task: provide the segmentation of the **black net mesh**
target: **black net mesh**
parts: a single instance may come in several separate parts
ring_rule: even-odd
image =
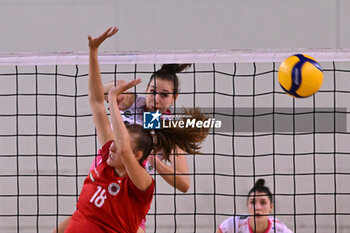
[[[274,195],[275,207],[272,214],[295,232],[345,232],[348,225],[350,199],[349,170],[350,137],[347,123],[350,92],[350,62],[321,61],[324,72],[324,84],[316,95],[303,99],[295,99],[285,94],[279,86],[277,75],[279,62],[233,62],[219,63],[205,62],[193,63],[191,68],[178,75],[180,80],[180,93],[175,105],[175,113],[183,107],[200,107],[213,118],[222,122],[222,127],[212,129],[204,144],[200,155],[187,155],[191,185],[187,193],[179,192],[164,181],[159,173],[153,174],[156,181],[156,191],[146,222],[146,232],[214,232],[222,221],[228,217],[247,213],[247,194],[257,179],[264,178]],[[34,66],[17,64],[0,66],[0,182],[0,228],[2,232],[48,232],[65,218],[74,212],[77,199],[94,157],[99,149],[88,103],[88,68],[86,64],[58,65],[54,63]],[[144,96],[150,75],[161,66],[157,64],[116,64],[101,64],[102,81],[142,79],[142,83],[132,91]]]

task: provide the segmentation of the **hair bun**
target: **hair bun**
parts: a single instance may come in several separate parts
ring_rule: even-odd
[[[192,65],[190,64],[163,64],[160,70],[161,71],[167,72],[169,73],[173,73],[173,74],[181,72],[187,68],[188,68]]]
[[[264,187],[265,185],[265,180],[263,179],[258,179],[256,182],[254,187]]]

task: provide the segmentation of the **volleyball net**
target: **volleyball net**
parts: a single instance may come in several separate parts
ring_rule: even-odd
[[[341,232],[348,227],[350,203],[350,142],[348,121],[350,100],[350,50],[235,50],[229,51],[100,53],[102,81],[142,79],[142,83],[133,90],[137,93],[144,96],[148,81],[152,73],[165,63],[191,63],[192,67],[178,75],[180,82],[180,91],[175,107],[199,107],[212,117],[222,121],[222,127],[211,131],[204,144],[200,155],[187,155],[191,185],[189,192],[181,193],[166,183],[159,175],[155,173],[156,187],[154,199],[146,221],[146,232],[214,232],[220,223],[229,216],[247,214],[247,194],[257,179],[264,178],[274,195],[275,207],[272,214],[296,232]],[[99,147],[88,102],[88,55],[83,53],[63,53],[59,54],[0,54],[0,182],[0,230],[6,232],[48,232],[66,217],[72,214],[84,180]],[[319,61],[324,71],[324,82],[318,94],[304,99],[294,99],[283,92],[278,83],[277,73],[280,62],[294,53],[305,53]]]

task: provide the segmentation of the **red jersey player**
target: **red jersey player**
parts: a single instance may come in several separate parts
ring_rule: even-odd
[[[149,154],[153,147],[153,140],[149,132],[144,131],[141,126],[131,125],[128,129],[124,124],[119,112],[118,106],[116,102],[116,96],[126,88],[136,85],[141,80],[135,80],[117,88],[112,88],[109,94],[110,99],[115,101],[110,101],[111,115],[111,120],[114,130],[112,131],[105,111],[99,108],[98,100],[90,99],[94,121],[97,131],[99,142],[104,145],[101,154],[103,161],[97,168],[93,170],[85,180],[77,205],[77,209],[74,213],[68,226],[65,232],[136,232],[141,221],[148,212],[152,200],[154,188],[154,182],[152,178],[140,164]],[[94,81],[90,79],[89,86],[89,91],[95,90]]]
[[[89,100],[99,142],[103,145],[101,155],[103,160],[86,178],[77,203],[77,209],[74,213],[65,232],[71,233],[76,232],[93,233],[106,232],[136,232],[142,220],[148,212],[153,195],[154,187],[154,181],[147,171],[141,165],[153,149],[156,153],[161,149],[167,158],[173,148],[178,147],[189,153],[198,153],[199,145],[206,137],[208,130],[202,128],[184,129],[161,129],[154,131],[144,129],[139,125],[125,125],[121,116],[118,105],[118,96],[128,89],[138,84],[141,80],[136,80],[111,88],[108,96],[111,115],[112,130],[104,105],[104,97],[99,69],[90,65],[89,80]],[[93,40],[89,37],[90,48],[98,47],[103,40],[117,32],[117,28],[110,28],[103,36]],[[195,109],[189,112],[192,117],[198,120],[206,120],[205,116]],[[92,48],[89,53],[98,52]],[[90,56],[90,59],[97,59],[97,56]],[[94,61],[89,60],[91,64],[99,64]]]

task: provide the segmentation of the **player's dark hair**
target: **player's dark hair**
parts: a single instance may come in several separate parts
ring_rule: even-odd
[[[258,192],[263,193],[267,195],[271,203],[273,203],[272,193],[271,193],[270,189],[266,186],[265,185],[265,180],[263,179],[258,179],[255,184],[253,188],[249,191],[248,196],[248,197],[252,194],[250,193],[254,193]]]
[[[191,64],[163,64],[161,68],[162,69],[160,69],[153,73],[147,85],[147,89],[148,88],[151,82],[156,82],[155,79],[159,79],[168,81],[172,82],[174,87],[173,89],[173,93],[174,95],[178,94],[179,90],[179,81],[177,76],[176,73],[182,72],[182,71],[191,66]]]
[[[132,124],[126,126],[130,134],[134,139],[134,145],[133,152],[142,151],[143,155],[139,161],[140,165],[150,154],[154,149],[154,153],[161,151],[164,159],[169,161],[169,157],[174,150],[178,147],[184,151],[190,154],[198,154],[199,152],[201,142],[205,139],[209,132],[209,128],[205,128],[203,127],[199,128],[195,127],[181,128],[180,127],[174,128],[165,128],[153,130],[145,129],[140,125],[136,124]],[[208,119],[206,115],[200,112],[199,108],[193,108],[189,109],[184,109],[184,115],[187,116],[181,119],[186,122],[188,119],[198,121],[204,121]]]
[[[143,161],[149,156],[153,148],[153,141],[152,137],[148,131],[144,130],[142,126],[138,124],[130,124],[125,126],[128,129],[130,136],[134,137],[134,145],[133,152],[136,154],[137,151],[142,151],[143,155],[139,161],[139,164],[142,165]]]
[[[164,159],[169,161],[169,157],[174,150],[178,147],[182,150],[190,154],[198,154],[201,147],[200,145],[205,139],[209,132],[209,128],[205,128],[203,127],[199,128],[195,127],[178,127],[174,128],[163,128],[155,131],[157,142],[154,148],[156,152],[161,151]],[[187,120],[204,121],[208,120],[208,117],[204,114],[197,108],[184,108],[184,117],[182,119],[185,123]]]

